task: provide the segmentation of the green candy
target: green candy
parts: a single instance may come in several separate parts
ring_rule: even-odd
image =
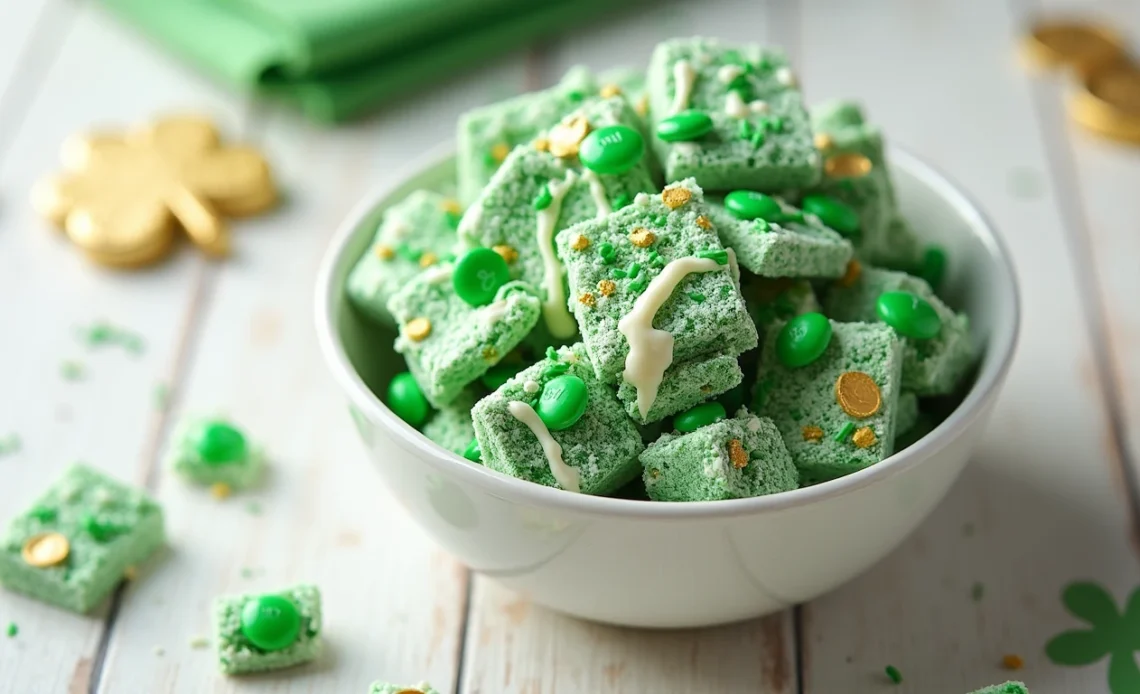
[[[812,194],[804,197],[801,203],[803,211],[817,216],[823,224],[849,238],[859,233],[861,224],[858,213],[850,206],[835,198],[826,195]]]
[[[408,372],[402,372],[393,377],[389,384],[386,402],[391,410],[404,421],[414,427],[419,427],[425,422],[430,411],[430,406],[414,377]]]
[[[794,317],[784,325],[776,339],[776,354],[781,363],[790,368],[795,368],[805,366],[813,362],[821,356],[829,345],[832,335],[832,327],[830,322],[822,313],[812,312]]]
[[[464,451],[463,456],[467,460],[478,463],[481,463],[481,449],[478,440],[473,438]]]
[[[92,514],[86,514],[80,518],[80,524],[84,531],[89,535],[97,542],[102,543],[107,542],[124,533],[127,529],[117,524],[109,522],[102,521]]]
[[[241,461],[246,458],[247,446],[244,435],[230,424],[220,421],[207,421],[199,425],[191,435],[194,447],[203,462],[214,465]]]
[[[491,303],[500,287],[510,281],[510,271],[507,263],[500,254],[489,248],[476,248],[463,255],[455,266],[452,277],[452,284],[457,295],[469,305],[478,307]]]
[[[547,185],[543,185],[533,202],[534,209],[540,211],[546,209],[553,201],[553,197]]]
[[[882,321],[893,328],[896,332],[905,337],[919,339],[932,339],[941,333],[942,321],[930,303],[912,293],[895,291],[881,293],[876,302],[876,312]]]
[[[277,595],[263,595],[246,602],[241,611],[240,628],[243,635],[257,648],[264,651],[277,651],[286,648],[295,642],[301,628],[301,616],[293,601],[285,597]]]
[[[536,410],[538,415],[550,431],[559,431],[569,428],[579,420],[586,411],[588,403],[588,393],[586,383],[576,375],[564,374],[554,378],[544,385]]]
[[[749,221],[759,219],[769,222],[775,222],[781,220],[783,213],[781,206],[773,197],[758,192],[746,190],[739,190],[728,193],[724,200],[725,207],[737,218]]]
[[[500,362],[489,369],[481,378],[482,383],[490,390],[495,391],[504,384],[521,369],[521,365],[517,366]]]
[[[697,405],[675,416],[673,424],[675,429],[684,433],[690,433],[702,427],[726,418],[726,409],[721,403],[713,401]]]
[[[924,252],[923,257],[919,271],[919,276],[926,280],[933,290],[937,290],[940,285],[945,274],[947,260],[945,251],[941,248],[937,246],[930,246]]]
[[[600,174],[621,174],[627,172],[639,163],[644,155],[645,145],[642,136],[633,128],[623,125],[612,125],[592,131],[579,145],[579,158],[582,164],[590,170]]]
[[[665,119],[658,123],[656,130],[657,138],[667,142],[679,142],[695,140],[709,133],[713,128],[713,121],[709,115],[701,111],[687,110]]]

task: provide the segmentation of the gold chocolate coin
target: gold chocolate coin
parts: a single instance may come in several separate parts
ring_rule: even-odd
[[[874,164],[866,157],[857,153],[845,153],[828,157],[824,163],[825,174],[830,178],[856,178],[866,176],[872,169]]]
[[[1033,64],[1046,67],[1070,66],[1082,74],[1121,59],[1125,53],[1120,35],[1108,26],[1077,21],[1043,21],[1033,25],[1023,44],[1023,54]]]
[[[841,374],[837,379],[835,385],[836,398],[839,405],[848,415],[860,419],[870,417],[879,411],[882,403],[880,390],[874,380],[867,373],[851,371]]]
[[[23,546],[21,554],[23,559],[28,565],[39,568],[46,568],[60,564],[68,557],[70,550],[69,542],[64,535],[54,532],[48,532],[35,535],[27,540]]]
[[[1125,62],[1094,72],[1082,81],[1081,90],[1075,94],[1070,103],[1070,114],[1076,122],[1089,131],[1115,140],[1140,144],[1140,67]]]

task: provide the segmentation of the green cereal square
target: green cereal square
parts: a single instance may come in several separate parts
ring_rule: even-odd
[[[127,570],[149,558],[165,541],[162,507],[142,492],[123,484],[90,467],[76,465],[71,467],[25,512],[11,521],[4,535],[0,560],[0,581],[9,589],[75,612],[84,613],[93,609],[122,581]],[[59,561],[47,560],[24,561],[25,545],[41,547],[40,557],[51,556]],[[45,542],[52,542],[55,552],[48,551]]]
[[[453,264],[441,264],[418,275],[390,300],[389,308],[401,328],[394,348],[404,356],[408,366],[428,401],[437,409],[454,401],[466,387],[519,345],[539,320],[541,308],[533,289],[521,282],[510,282],[500,287],[493,303],[479,307],[471,306],[457,295],[452,285]]]
[[[660,195],[639,194],[633,204],[606,217],[583,222],[558,234],[558,251],[567,266],[573,311],[598,377],[606,383],[621,384],[631,345],[618,323],[632,312],[640,298],[656,287],[667,290],[671,278],[678,281],[652,316],[653,334],[660,338],[672,335],[672,365],[716,355],[736,356],[757,346],[757,334],[739,290],[732,253],[725,250],[708,220],[701,189],[691,179],[667,187]],[[662,274],[675,262],[677,270],[697,264],[701,268],[684,274]]]
[[[481,388],[473,385],[466,387],[454,401],[436,410],[429,421],[422,427],[422,433],[429,439],[446,449],[458,454],[462,455],[475,436],[472,420],[472,410],[475,404],[482,396],[484,392]]]
[[[595,80],[588,68],[576,65],[565,74],[558,85],[544,91],[528,93],[468,111],[461,116],[458,123],[456,159],[460,199],[466,203],[473,201],[492,177],[508,152],[519,145],[528,143],[542,131],[554,125],[568,113],[578,107],[598,90]]]
[[[975,357],[975,350],[970,336],[968,315],[956,313],[938,298],[925,280],[904,273],[864,266],[857,280],[848,287],[837,286],[830,290],[824,302],[825,314],[836,320],[875,322],[879,320],[876,310],[877,298],[884,292],[908,292],[930,303],[942,321],[941,332],[936,337],[924,340],[909,338],[904,339],[902,375],[902,387],[920,396],[943,395],[952,393],[961,383],[972,365]]]
[[[263,471],[265,455],[261,448],[245,440],[245,453],[240,458],[219,463],[204,459],[198,448],[197,436],[203,427],[215,423],[229,426],[222,419],[194,417],[181,422],[173,433],[172,444],[166,455],[167,466],[187,480],[196,484],[205,485],[224,484],[235,490],[248,488],[257,483]]]
[[[661,420],[730,390],[742,382],[743,374],[737,356],[720,354],[707,358],[699,358],[672,365],[665,374],[652,406],[644,417],[639,412],[636,387],[624,381],[618,387],[618,398],[624,405],[628,416],[643,425]]]
[[[322,624],[321,597],[317,587],[310,585],[298,585],[275,593],[292,601],[300,616],[300,629],[294,643],[280,650],[266,651],[253,644],[243,633],[241,615],[246,603],[258,599],[263,594],[249,594],[216,598],[214,608],[214,621],[216,652],[221,673],[232,675],[280,669],[290,667],[315,660],[320,654],[323,645],[321,635]]]
[[[843,276],[854,251],[851,243],[833,230],[827,227],[814,215],[806,214],[779,198],[775,198],[782,208],[787,221],[769,222],[762,219],[744,220],[737,218],[718,201],[708,203],[709,215],[724,246],[734,249],[739,264],[743,268],[755,274],[771,278],[790,277],[834,278]]]
[[[657,501],[709,501],[753,497],[797,489],[798,483],[797,471],[776,427],[770,419],[757,417],[742,408],[735,418],[722,420],[702,427],[690,433],[665,434],[642,453],[640,459],[644,466],[644,484],[649,497]]]
[[[971,693],[974,694],[1030,694],[1028,688],[1021,682],[1011,681],[1003,684],[986,687]]]
[[[369,689],[369,694],[440,694],[425,681],[413,686],[402,686],[384,682],[374,682]]]
[[[529,146],[520,146],[513,151],[461,220],[459,228],[460,237],[466,245],[507,249],[513,277],[527,282],[540,290],[544,303],[544,327],[547,334],[561,340],[573,338],[577,329],[566,307],[564,269],[553,249],[554,234],[574,224],[603,216],[624,201],[631,201],[636,194],[655,189],[645,160],[625,173],[613,175],[597,174],[581,167],[574,156],[558,157],[551,151],[541,151]],[[636,126],[636,118],[626,102],[620,96],[607,99],[591,99],[567,116],[567,123],[583,117],[592,129],[615,125]],[[546,139],[552,143],[558,139],[558,132],[551,132]],[[569,127],[561,124],[556,129]]]
[[[766,335],[754,399],[754,411],[774,421],[800,474],[800,485],[814,484],[858,471],[885,459],[893,452],[895,413],[900,390],[901,344],[891,328],[881,324],[832,322],[832,336],[828,347],[816,361],[798,368],[788,368],[777,359],[775,344],[779,331],[776,325]],[[849,372],[859,372],[871,377],[877,388],[882,403],[870,417],[857,417],[849,414],[838,404],[837,379]],[[873,436],[869,445],[861,446],[856,442],[866,440],[868,428]]]
[[[496,391],[476,404],[473,413],[475,432],[481,448],[484,465],[501,473],[543,485],[566,489],[552,471],[552,463],[534,430],[516,416],[514,403],[524,403],[532,409],[536,406],[546,382],[564,373],[579,377],[586,383],[588,398],[585,413],[571,427],[548,433],[561,449],[561,461],[572,470],[563,470],[553,461],[564,481],[576,479],[579,492],[594,495],[609,495],[636,477],[642,469],[637,458],[644,446],[634,422],[628,418],[611,388],[597,379],[585,347],[580,343],[570,347],[564,347],[509,380]],[[566,485],[572,489],[574,481]]]
[[[418,190],[384,212],[369,250],[359,259],[346,280],[345,291],[352,303],[368,316],[386,325],[394,326],[394,322],[386,303],[393,295],[424,268],[451,256],[456,245],[456,232],[461,210],[457,201],[433,192]]]
[[[712,120],[712,131],[692,141],[668,142],[654,136],[653,144],[668,182],[692,177],[707,190],[752,189],[762,191],[776,191],[814,185],[820,176],[820,157],[814,146],[811,125],[794,76],[783,53],[753,44],[732,44],[709,38],[672,39],[659,44],[652,55],[647,76],[652,126],[655,132],[662,121],[680,112],[695,110],[707,114]]]

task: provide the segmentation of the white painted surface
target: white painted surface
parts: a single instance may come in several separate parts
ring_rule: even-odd
[[[361,192],[450,134],[454,117],[463,107],[510,95],[528,74],[534,87],[551,81],[572,62],[643,64],[659,37],[694,32],[740,39],[759,37],[788,46],[809,97],[860,95],[890,138],[936,163],[973,193],[1011,243],[1022,279],[1025,314],[1021,354],[974,465],[920,531],[870,573],[802,610],[803,692],[814,694],[893,691],[956,694],[1012,676],[995,665],[1007,651],[1022,654],[1033,694],[1106,691],[1104,662],[1078,670],[1053,667],[1041,653],[1046,638],[1077,623],[1060,609],[1059,590],[1077,577],[1099,580],[1122,600],[1140,577],[1123,463],[1109,424],[1113,418],[1134,462],[1140,457],[1140,313],[1136,310],[1140,163],[1135,153],[1070,128],[1051,83],[1033,83],[1012,58],[1030,1],[761,3],[729,0],[661,6],[549,44],[534,61],[514,58],[339,131],[318,130],[271,108],[243,120],[243,103],[188,71],[91,6],[56,0],[0,2],[0,91],[14,84],[0,104],[0,349],[0,430],[20,433],[24,452],[0,459],[0,516],[22,507],[69,461],[79,457],[138,484],[151,477],[170,517],[173,552],[126,594],[109,639],[100,692],[159,691],[364,691],[371,678],[432,679],[447,692],[459,673],[459,643],[465,643],[461,692],[795,692],[797,659],[792,614],[717,630],[655,634],[586,625],[531,607],[483,580],[475,583],[464,637],[464,574],[434,549],[377,484],[315,351],[308,318],[310,282],[324,239]],[[235,225],[235,259],[208,267],[185,245],[156,270],[124,275],[93,269],[35,219],[24,202],[35,177],[55,169],[57,144],[68,133],[96,123],[126,124],[163,110],[191,107],[214,113],[230,135],[240,128],[265,144],[293,200],[274,216]],[[233,683],[214,675],[210,652],[190,650],[188,639],[207,630],[206,604],[217,593],[271,586],[313,579],[325,590],[332,658],[318,669]],[[153,385],[174,377],[176,411],[225,409],[264,441],[276,456],[259,517],[247,514],[241,496],[219,503],[156,471],[156,445],[169,428],[150,403]],[[85,692],[106,612],[82,619],[0,591],[0,631],[9,620],[22,627],[16,640],[0,636],[0,692]],[[99,317],[136,329],[148,340],[146,354],[134,359],[113,349],[87,354],[71,331]],[[1140,17],[1129,3],[1089,1],[1071,6],[1118,19],[1135,40],[1140,36]],[[1008,184],[1013,171],[1028,170],[1042,185],[1037,197],[1013,195]],[[58,377],[61,360],[81,358],[89,376],[75,385]],[[1106,334],[1086,319],[1089,296],[1104,306]],[[904,671],[905,685],[891,689],[879,673],[889,661]],[[980,604],[968,598],[976,580],[987,586]],[[266,570],[243,580],[241,567]]]

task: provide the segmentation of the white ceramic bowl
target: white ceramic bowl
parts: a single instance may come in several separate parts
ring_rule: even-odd
[[[348,271],[369,245],[381,210],[416,188],[445,189],[454,179],[454,162],[449,152],[430,159],[396,186],[382,187],[360,203],[337,232],[319,274],[316,296],[316,322],[323,354],[350,403],[350,411],[376,465],[395,497],[435,540],[467,565],[542,605],[587,619],[638,627],[697,627],[757,617],[814,598],[846,582],[881,559],[913,531],[942,498],[962,470],[988,418],[1014,352],[1018,323],[1018,301],[1014,275],[1004,247],[977,207],[943,177],[904,151],[891,153],[901,207],[923,237],[942,244],[951,260],[945,286],[952,303],[969,311],[975,339],[984,349],[976,381],[959,407],[928,436],[885,461],[847,477],[808,488],[765,497],[717,502],[661,503],[579,495],[521,481],[468,462],[431,442],[393,414],[372,391],[381,392],[390,375],[405,368],[390,346],[393,334],[370,324],[350,307],[342,290]]]

